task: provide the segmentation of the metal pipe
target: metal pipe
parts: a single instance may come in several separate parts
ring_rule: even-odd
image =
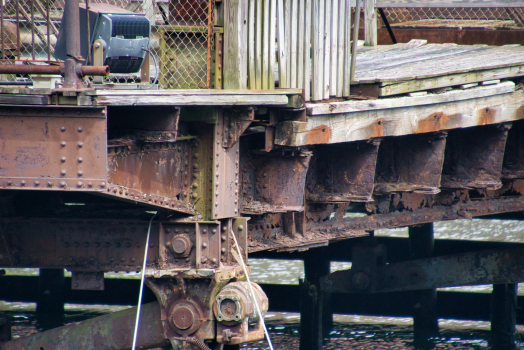
[[[80,43],[80,27],[79,4],[79,0],[65,0],[65,22],[67,26],[66,41],[66,52],[68,57],[65,61],[64,68],[64,88],[69,89],[78,89],[83,88],[83,83],[78,74],[77,75],[78,66],[81,67],[81,60],[82,62]]]
[[[66,74],[66,64],[63,63],[59,65],[17,65],[13,64],[7,65],[0,65],[0,74],[59,74],[65,76]],[[109,66],[81,66],[80,71],[74,71],[75,76],[108,76],[110,72]]]

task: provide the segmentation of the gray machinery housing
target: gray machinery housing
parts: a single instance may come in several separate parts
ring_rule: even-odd
[[[138,72],[143,64],[149,45],[151,26],[149,21],[144,14],[136,14],[108,4],[90,4],[89,15],[90,42],[89,47],[92,59],[90,65],[93,65],[93,44],[95,40],[100,40],[103,45],[103,65],[109,65],[111,73],[128,74]],[[64,12],[55,50],[55,58],[62,60],[67,59],[66,48],[66,32],[68,27],[67,18]],[[85,5],[82,4],[79,9],[80,13],[81,52],[87,66],[88,34],[87,19]]]

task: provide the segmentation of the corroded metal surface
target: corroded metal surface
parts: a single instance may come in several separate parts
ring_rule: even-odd
[[[510,250],[482,251],[408,261],[406,262],[379,265],[353,266],[350,270],[338,271],[327,276],[322,279],[322,289],[328,292],[343,293],[371,293],[418,290],[456,286],[487,284],[503,284],[524,281],[524,261],[522,249]],[[378,255],[367,252],[369,257],[375,257]],[[358,260],[358,256],[353,259],[353,265]],[[368,258],[367,263],[372,259]]]
[[[137,308],[130,308],[123,311],[108,314],[81,322],[39,333],[30,337],[21,338],[0,344],[0,350],[47,349],[99,349],[103,348],[120,349],[131,349]],[[159,302],[154,302],[142,306],[137,342],[137,346],[146,349],[166,346],[169,342],[163,337]]]

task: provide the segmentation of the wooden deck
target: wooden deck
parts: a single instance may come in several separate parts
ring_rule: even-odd
[[[426,44],[426,40],[414,40],[406,44],[400,44],[370,48],[360,48],[357,58],[355,79],[352,83],[352,95],[359,95],[373,97],[381,97],[462,85],[487,81],[497,79],[505,79],[524,75],[524,47],[511,45],[501,46],[441,44]]]

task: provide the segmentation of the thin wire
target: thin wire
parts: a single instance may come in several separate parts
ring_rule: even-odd
[[[146,264],[147,260],[147,256],[149,245],[149,241],[152,222],[156,215],[156,212],[150,220],[147,235],[144,257],[142,270],[139,296],[137,310],[135,326],[134,331],[132,348],[130,349],[135,350],[136,346],[136,342],[137,338],[139,321],[142,301],[143,290],[145,275]]]
[[[270,348],[272,350],[274,350],[265,324],[264,319],[262,314],[250,280],[249,275],[247,272],[247,269],[243,259],[241,251],[235,236],[234,232],[231,230],[231,234],[232,236],[237,250],[241,265],[244,271],[244,273],[247,279],[251,294],[252,298],[257,310],[257,312],[262,323],[263,328]]]

